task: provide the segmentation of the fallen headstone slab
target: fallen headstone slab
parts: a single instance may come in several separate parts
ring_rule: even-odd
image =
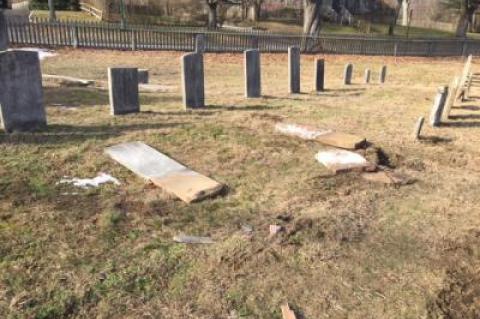
[[[275,127],[278,132],[288,135],[297,137],[308,140],[315,140],[323,144],[346,149],[356,149],[360,148],[366,144],[366,139],[355,135],[343,133],[325,129],[323,130],[308,126],[284,123],[277,123]]]
[[[93,80],[86,80],[78,78],[66,76],[56,75],[43,74],[41,79],[54,82],[64,86],[79,86],[83,87],[92,85],[96,82]]]
[[[287,304],[281,306],[282,315],[283,319],[297,319],[297,318],[294,312],[287,303]]]
[[[396,185],[406,185],[412,183],[412,179],[405,175],[393,172],[387,171],[379,171],[377,172],[367,173],[361,174],[362,178],[370,182],[385,184]]]
[[[173,236],[173,240],[178,243],[193,244],[214,244],[215,242],[209,237],[203,237],[191,236],[183,235]]]
[[[163,189],[167,192],[175,195],[182,200],[188,203],[202,200],[216,195],[222,191],[224,185],[215,181],[188,168],[140,141],[116,145],[108,148],[104,151],[113,159],[132,171],[136,174],[150,181]]]
[[[373,166],[364,157],[356,153],[344,150],[328,150],[326,151],[321,151],[315,156],[318,161],[330,170],[336,174],[338,173],[351,171],[356,170],[362,171]]]

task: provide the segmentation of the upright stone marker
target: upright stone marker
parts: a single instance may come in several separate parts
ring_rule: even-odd
[[[369,84],[370,83],[371,75],[371,71],[370,69],[366,69],[365,72],[364,80],[365,84]]]
[[[8,133],[16,131],[20,132],[27,131],[32,131],[46,127],[46,115],[43,102],[42,78],[39,58],[37,52],[19,51],[5,51],[0,53],[0,118],[3,128]]]
[[[289,79],[289,83],[290,93],[300,93],[301,89],[300,74],[301,74],[300,67],[300,47],[288,47],[288,61]]]
[[[8,36],[8,32],[6,20],[4,14],[2,10],[0,10],[0,51],[4,51],[8,49],[8,43],[9,45]]]
[[[196,34],[195,41],[195,52],[198,53],[204,53],[206,48],[206,39],[205,34]]]
[[[204,77],[204,69],[203,54],[199,53],[189,53],[182,56],[182,81],[183,101],[185,108],[200,108],[205,106]]]
[[[317,59],[316,58],[314,67],[315,69],[315,90],[318,92],[324,91],[325,87],[325,63],[324,59]]]
[[[149,82],[149,70],[147,69],[138,69],[138,82],[141,84],[148,84]]]
[[[381,85],[382,84],[385,83],[387,74],[387,66],[382,66],[380,73],[379,81]]]
[[[251,50],[246,50],[244,54],[245,72],[245,82],[246,98],[257,98],[261,96],[261,73],[260,52],[256,48]]]
[[[446,102],[448,91],[448,87],[439,87],[438,92],[435,98],[430,117],[430,123],[432,127],[436,127],[440,125],[444,107]]]
[[[108,68],[109,96],[112,115],[119,115],[131,113],[135,113],[140,111],[138,81],[138,68]]]
[[[417,121],[414,130],[414,138],[415,140],[419,140],[421,137],[421,131],[423,127],[424,123],[424,117],[420,117]]]
[[[449,87],[447,99],[445,105],[442,116],[443,121],[444,120],[448,120],[450,116],[451,110],[455,103],[456,96],[459,89],[460,78],[459,77],[455,77],[451,83]]]
[[[350,63],[345,66],[344,75],[344,85],[349,85],[352,83],[353,69],[353,65]]]

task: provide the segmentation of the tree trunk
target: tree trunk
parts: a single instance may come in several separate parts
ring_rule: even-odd
[[[253,3],[248,9],[248,19],[251,21],[256,22],[259,20],[260,10],[260,4],[256,3]]]
[[[54,4],[54,0],[48,0],[49,14],[49,21],[52,22],[56,21],[56,16]]]
[[[304,34],[309,35],[315,35],[319,33],[321,27],[320,14],[320,9],[322,2],[321,0],[304,0]]]
[[[470,24],[469,19],[468,13],[464,13],[462,14],[461,14],[457,21],[456,30],[456,36],[459,37],[466,37],[469,25]]]
[[[208,4],[208,28],[212,28],[213,29],[217,28],[217,4],[215,3],[213,4]]]

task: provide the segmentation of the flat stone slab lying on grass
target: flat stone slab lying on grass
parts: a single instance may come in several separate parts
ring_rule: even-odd
[[[43,91],[40,64],[38,54],[34,52],[14,51],[4,51],[0,53],[0,120],[6,132],[18,132],[33,131],[45,128],[47,124],[43,100]]]
[[[60,84],[58,85],[73,87],[77,86],[84,87],[93,85],[96,82],[93,80],[87,80],[68,76],[56,75],[43,74],[42,77],[43,80],[51,81]]]
[[[179,236],[174,236],[173,240],[178,243],[193,244],[214,244],[215,242],[209,237],[188,236],[186,236],[188,235],[177,235]]]
[[[405,175],[393,172],[387,171],[377,171],[379,172],[366,173],[362,174],[362,178],[370,182],[385,184],[389,185],[404,185],[411,184],[414,180]]]
[[[335,132],[331,130],[321,129],[316,128],[304,125],[291,124],[287,123],[276,123],[275,129],[279,132],[288,135],[297,137],[308,140],[316,140],[323,144],[346,149],[357,149],[363,147],[366,143],[366,139],[358,136],[339,132]]]
[[[182,200],[188,203],[199,201],[203,199],[217,195],[223,189],[224,185],[219,183],[188,168],[140,141],[116,145],[108,148],[105,151],[109,156],[138,175],[150,181],[163,189],[167,192],[175,195]]]
[[[326,151],[321,151],[315,156],[318,161],[330,170],[336,174],[338,173],[351,171],[353,170],[357,170],[361,171],[372,166],[364,157],[356,153],[344,150],[328,150]]]

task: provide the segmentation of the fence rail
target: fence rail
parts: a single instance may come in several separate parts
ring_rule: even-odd
[[[97,22],[78,22],[68,21],[50,22],[46,20],[38,19],[30,22],[23,20],[7,19],[9,41],[14,44],[57,47],[62,46],[69,46],[87,48],[130,50],[167,50],[190,51],[194,49],[196,34],[205,34],[206,52],[239,52],[252,48],[257,48],[265,52],[286,52],[289,46],[295,45],[301,47],[304,52],[314,53],[399,56],[464,56],[480,54],[480,41],[456,39],[415,39],[381,38],[350,36],[321,36],[313,37],[309,36],[277,34],[258,32],[237,32],[209,31],[204,29],[184,28],[167,28],[148,26],[129,26],[122,28],[117,24],[112,24]]]

